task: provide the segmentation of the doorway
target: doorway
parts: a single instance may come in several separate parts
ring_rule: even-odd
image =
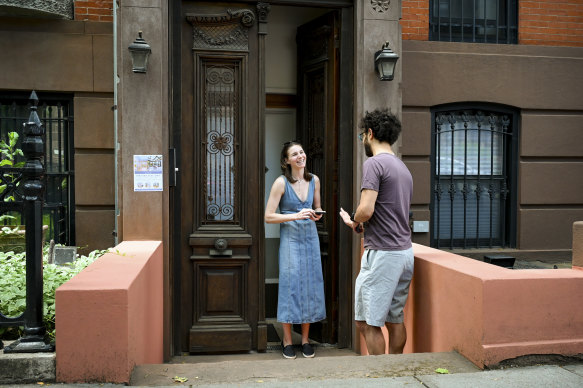
[[[317,8],[275,6],[271,8],[269,33],[266,38],[266,78],[265,153],[266,157],[265,198],[266,203],[272,184],[281,173],[280,162],[280,153],[284,142],[294,140],[301,141],[308,158],[307,168],[321,179],[322,207],[328,212],[317,224],[320,243],[325,288],[327,319],[310,326],[310,339],[316,343],[339,344],[346,346],[345,333],[339,338],[341,309],[345,320],[346,311],[351,305],[351,300],[345,292],[341,295],[339,284],[341,270],[345,272],[347,263],[339,261],[338,219],[340,186],[347,186],[346,193],[350,192],[350,181],[339,180],[340,103],[341,23],[342,11]],[[279,225],[265,224],[265,270],[266,320],[268,324],[268,343],[277,344],[281,340],[275,334],[279,325],[276,321],[277,309]],[[299,336],[300,326],[294,324],[294,335]]]
[[[279,171],[279,154],[283,141],[303,137],[312,164],[308,167],[321,178],[327,187],[321,192],[329,217],[318,226],[321,241],[328,318],[312,331],[316,341],[351,346],[352,312],[352,273],[350,257],[340,261],[338,252],[351,252],[350,231],[339,228],[338,210],[341,203],[352,204],[352,72],[352,8],[339,10],[272,5],[268,18],[262,20],[254,5],[246,3],[185,2],[175,14],[177,26],[172,29],[180,38],[180,45],[173,43],[174,60],[173,97],[176,105],[173,137],[180,169],[174,199],[174,210],[173,287],[174,353],[196,353],[266,351],[271,318],[275,318],[273,302],[277,303],[277,231],[265,226],[263,219],[265,202],[258,200],[258,193],[268,192]],[[296,43],[296,36],[321,27],[322,17],[331,25],[320,36],[329,49],[323,62],[300,57],[310,39]],[[266,24],[268,28],[267,35],[260,31]]]

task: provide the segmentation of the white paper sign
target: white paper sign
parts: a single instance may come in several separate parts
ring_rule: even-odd
[[[134,191],[163,191],[163,172],[162,155],[134,155]]]

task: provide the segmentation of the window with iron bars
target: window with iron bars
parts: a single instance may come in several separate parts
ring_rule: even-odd
[[[73,95],[37,93],[39,97],[38,114],[45,131],[43,139],[45,146],[45,155],[43,161],[45,172],[44,180],[45,188],[44,196],[43,223],[49,227],[45,237],[45,241],[54,240],[56,244],[75,245],[74,192],[73,157],[74,152],[73,139]],[[30,111],[29,91],[25,93],[17,92],[7,93],[0,93],[0,138],[6,141],[10,132],[17,132],[19,137],[16,147],[21,149],[21,143],[24,137],[23,132],[23,125],[28,119]],[[19,223],[21,215],[17,214],[12,214],[17,219],[8,222],[12,224]],[[17,161],[24,160],[22,156]]]
[[[430,17],[429,40],[436,41],[464,42],[483,43],[514,44],[518,43],[518,0],[430,0]]]
[[[431,246],[452,249],[458,248],[515,247],[516,200],[516,180],[517,130],[516,113],[505,108],[468,106],[466,107],[447,107],[433,110],[432,125],[432,182],[433,194],[431,204],[431,217],[432,221]]]

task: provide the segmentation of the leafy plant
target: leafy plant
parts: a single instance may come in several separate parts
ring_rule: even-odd
[[[1,157],[0,162],[0,167],[9,167],[18,168],[24,166],[25,161],[21,161],[17,162],[17,156],[24,156],[24,155],[21,149],[16,147],[19,137],[18,132],[8,132],[8,143],[4,140],[0,140],[0,153]],[[17,174],[5,174],[5,177],[8,182],[2,181],[0,185],[0,195],[7,189],[8,184],[14,184],[17,179]],[[14,201],[14,196],[8,196],[3,200],[8,201]]]
[[[26,260],[25,253],[0,252],[0,312],[6,316],[13,317],[21,315],[26,308]],[[63,284],[104,254],[108,250],[97,250],[90,253],[86,256],[77,255],[76,260],[65,265],[48,264],[48,248],[45,248],[43,262],[43,320],[46,327],[48,336],[53,340],[55,335],[55,292],[58,287]],[[22,328],[0,328],[0,338],[9,339],[18,338],[22,333]]]

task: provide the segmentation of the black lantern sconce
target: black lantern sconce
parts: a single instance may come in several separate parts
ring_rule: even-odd
[[[374,61],[375,71],[381,81],[388,81],[393,80],[396,63],[399,58],[400,57],[389,48],[389,43],[388,41],[382,46],[382,50],[376,52],[374,56]]]
[[[132,60],[133,68],[133,73],[146,73],[148,64],[148,59],[151,52],[151,48],[149,44],[142,38],[142,31],[139,30],[138,37],[128,48],[130,52]]]

